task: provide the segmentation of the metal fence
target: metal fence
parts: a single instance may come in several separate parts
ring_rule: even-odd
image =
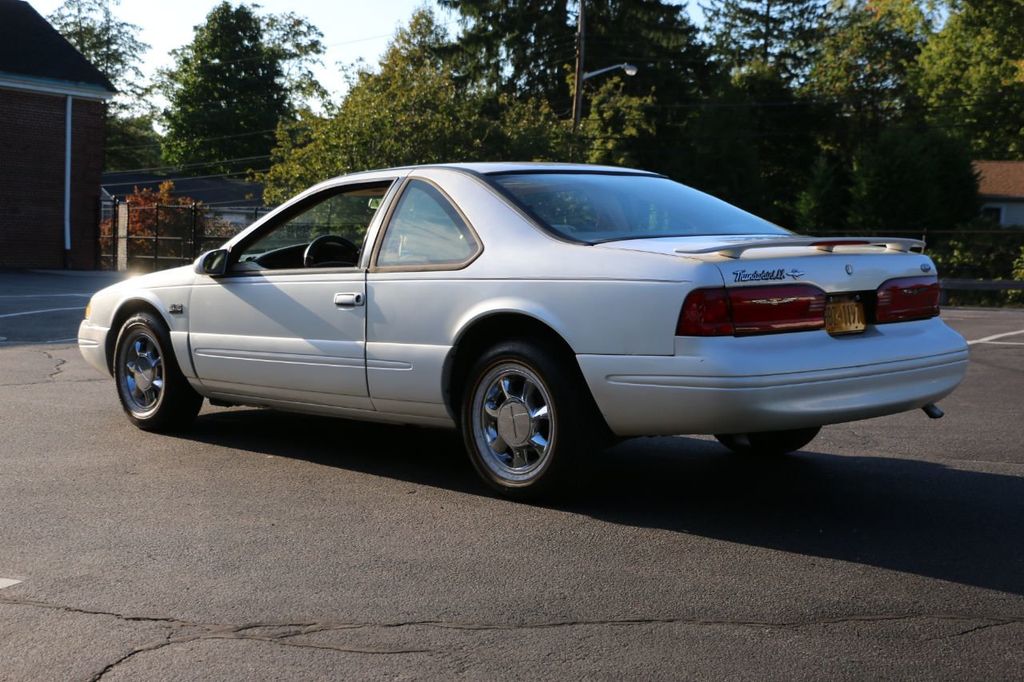
[[[130,202],[109,200],[100,203],[100,230],[97,244],[100,269],[140,272],[149,272],[190,263],[204,251],[217,247],[273,209],[269,207],[211,207],[198,204],[165,205],[161,204],[134,205]]]

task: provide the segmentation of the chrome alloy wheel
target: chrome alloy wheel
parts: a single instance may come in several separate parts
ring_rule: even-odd
[[[556,423],[550,395],[544,381],[528,367],[516,362],[504,362],[490,369],[481,379],[477,386],[472,405],[473,435],[483,462],[494,475],[508,484],[527,484],[544,470],[549,462],[556,435]]]
[[[136,416],[145,417],[159,406],[164,388],[164,364],[159,344],[147,330],[137,329],[132,331],[124,346],[119,358],[120,368],[119,387],[128,407]]]

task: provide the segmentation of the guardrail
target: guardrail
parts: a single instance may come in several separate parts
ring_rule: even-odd
[[[983,280],[961,279],[941,279],[941,292],[940,305],[946,305],[949,291],[1001,291],[1024,290],[1024,281],[1016,280]]]

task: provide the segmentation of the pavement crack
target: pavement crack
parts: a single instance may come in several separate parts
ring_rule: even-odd
[[[287,637],[291,637],[310,634],[305,632],[284,635],[277,637],[241,635],[236,636],[220,635],[198,636],[195,640],[223,640],[256,641],[297,648],[317,649],[357,654],[376,655],[401,655],[427,653],[434,653],[433,649],[413,649],[409,648],[395,649],[374,649],[354,647],[349,647],[327,644],[319,644],[299,642],[283,641]],[[321,631],[331,631],[334,629],[330,628]]]
[[[952,634],[929,638],[930,641],[934,641],[961,637],[973,634],[982,631],[993,628],[1001,627],[1009,625],[1020,624],[1024,622],[1020,619],[1000,619],[978,625]]]
[[[432,619],[373,622],[368,621],[338,622],[325,621],[293,622],[258,621],[242,624],[205,623],[170,617],[121,614],[117,612],[68,606],[37,600],[0,597],[0,605],[8,605],[47,609],[72,614],[114,618],[127,623],[150,623],[166,629],[163,638],[133,648],[102,668],[90,678],[90,682],[96,682],[119,666],[137,656],[172,646],[210,640],[251,641],[296,648],[324,650],[356,655],[391,656],[435,653],[434,649],[406,647],[398,648],[355,647],[329,643],[294,641],[298,637],[350,630],[390,630],[402,628],[431,628],[465,631],[516,631],[584,627],[620,627],[654,625],[676,625],[698,627],[770,628],[791,630],[812,627],[922,620],[933,620],[972,625],[956,633],[930,639],[936,640],[966,636],[988,629],[1014,624],[1024,624],[1024,615],[997,616],[943,613],[898,613],[864,614],[839,617],[785,621],[672,617],[652,617],[556,620],[516,623],[463,622]]]
[[[782,621],[739,619],[719,619],[672,617],[653,617],[551,620],[522,623],[501,623],[450,621],[431,619],[375,622],[367,621],[252,622],[244,624],[232,624],[195,622],[171,617],[128,615],[115,612],[61,605],[38,600],[2,597],[0,604],[41,608],[76,614],[111,617],[127,622],[152,623],[180,630],[190,628],[202,631],[198,636],[210,636],[253,639],[274,641],[325,632],[361,629],[393,629],[419,627],[472,631],[495,630],[521,630],[605,626],[662,625],[724,626],[791,629],[819,626],[891,622],[913,620],[933,620],[968,623],[983,621],[988,623],[965,630],[964,634],[989,627],[1019,623],[1024,625],[1024,616],[993,616],[972,614],[924,613],[863,614],[831,618],[813,618],[804,620]],[[252,632],[257,630],[272,632]]]
[[[51,379],[37,381],[9,383],[0,383],[0,387],[22,387],[56,383],[56,380]],[[82,383],[103,382],[108,380],[102,377],[96,377],[98,378],[80,379],[68,379],[62,380],[58,383],[64,384],[71,383]]]
[[[136,648],[105,666],[99,671],[89,678],[91,682],[96,682],[102,678],[118,666],[132,658],[140,654],[155,651],[171,645],[175,643],[169,632],[167,637],[162,641],[145,646]]]
[[[57,356],[47,351],[39,351],[47,358],[55,362],[53,370],[48,375],[48,379],[51,381],[56,381],[56,377],[63,372],[63,368],[67,361],[66,359]]]
[[[244,634],[252,626],[244,626],[238,629],[232,628],[225,632],[217,630],[201,632],[183,636],[174,636],[174,629],[169,630],[164,639],[135,648],[105,666],[89,678],[91,682],[97,682],[117,667],[142,654],[154,652],[168,647],[213,640],[232,641],[251,641],[293,648],[312,649],[359,655],[404,655],[434,653],[432,649],[403,648],[399,649],[375,649],[326,644],[282,641],[280,637]],[[310,633],[299,632],[286,635],[293,636]]]

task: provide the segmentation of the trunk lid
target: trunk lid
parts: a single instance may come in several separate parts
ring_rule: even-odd
[[[936,273],[932,261],[920,252],[924,246],[923,242],[911,239],[860,237],[807,237],[795,235],[725,235],[721,236],[675,237],[623,240],[598,244],[596,248],[606,248],[657,253],[715,264],[720,271],[726,288],[780,284],[812,284],[830,294],[874,291],[885,281],[897,278],[931,276]]]

